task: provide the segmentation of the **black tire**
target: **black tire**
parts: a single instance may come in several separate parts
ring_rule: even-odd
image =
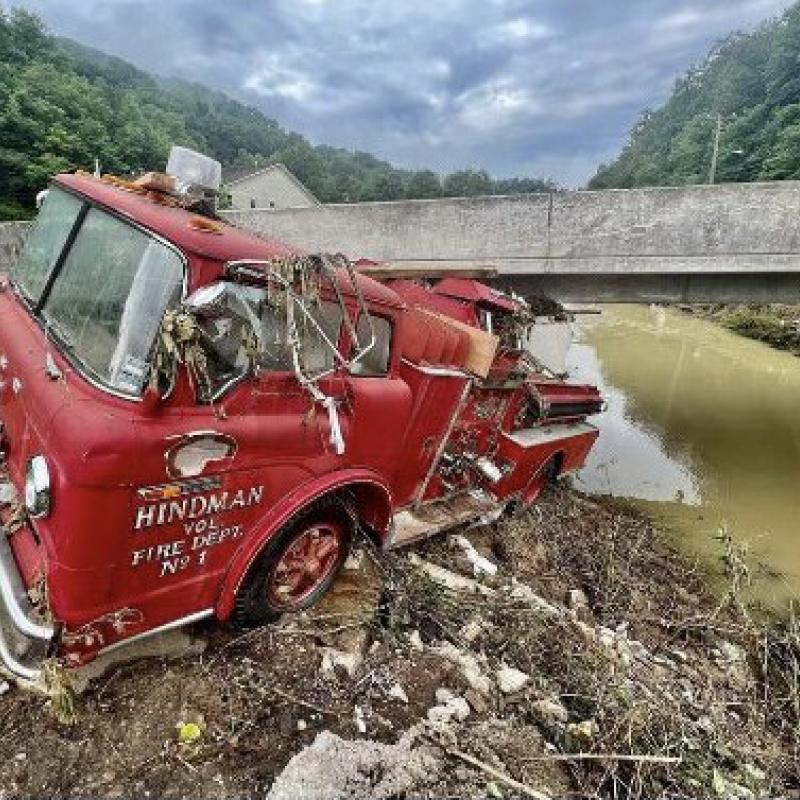
[[[540,473],[544,481],[545,487],[555,484],[557,482],[560,472],[560,465],[561,459],[558,454],[550,458],[542,469]]]
[[[235,626],[249,628],[267,624],[287,613],[297,613],[315,604],[328,590],[341,570],[351,550],[354,532],[353,519],[335,498],[321,501],[292,519],[277,533],[269,541],[249,570],[238,591],[231,620]],[[278,580],[277,572],[289,555],[290,550],[315,530],[340,530],[338,550],[321,577],[308,592],[296,600],[280,604],[276,599],[276,591],[272,588]]]

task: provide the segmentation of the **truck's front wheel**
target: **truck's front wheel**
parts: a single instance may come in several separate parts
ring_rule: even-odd
[[[331,502],[316,507],[290,521],[268,544],[251,568],[238,593],[233,618],[235,624],[250,627],[267,623],[286,613],[298,612],[315,604],[330,587],[346,560],[352,544],[353,522],[341,506]]]

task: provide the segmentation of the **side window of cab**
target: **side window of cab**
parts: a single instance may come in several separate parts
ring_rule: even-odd
[[[371,334],[370,327],[370,318],[374,335],[374,342],[369,351],[351,366],[350,371],[352,375],[362,377],[379,377],[386,376],[389,370],[393,332],[392,322],[387,318],[375,315],[368,316],[361,314],[356,329],[359,342],[366,343],[370,341]]]
[[[207,360],[203,400],[209,400],[217,397],[252,372],[294,372],[295,367],[292,347],[287,334],[285,312],[271,303],[264,288],[224,282],[208,287],[206,295],[194,310],[201,331],[201,339]],[[323,300],[309,312],[314,322],[300,314],[296,320],[303,370],[310,376],[327,373],[335,367],[335,349],[343,316],[337,304]]]

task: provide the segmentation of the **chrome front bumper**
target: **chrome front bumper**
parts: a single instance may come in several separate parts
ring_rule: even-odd
[[[46,657],[55,632],[52,626],[35,621],[33,608],[19,573],[15,559],[5,531],[0,528],[0,664],[16,677],[29,681],[38,681],[41,674],[40,662]]]

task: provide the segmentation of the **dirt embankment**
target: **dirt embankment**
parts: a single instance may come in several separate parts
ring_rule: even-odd
[[[25,797],[345,798],[454,797],[798,797],[800,728],[800,638],[793,624],[763,627],[738,603],[738,587],[747,574],[732,545],[723,555],[733,591],[721,601],[708,596],[697,570],[673,553],[647,521],[623,509],[591,501],[565,490],[554,490],[522,517],[383,557],[365,550],[314,614],[243,634],[207,626],[196,633],[208,641],[203,654],[126,664],[99,678],[77,702],[79,720],[72,726],[59,726],[38,698],[10,688],[0,699],[0,798]]]
[[[777,304],[749,304],[747,305],[717,305],[685,306],[684,310],[711,320],[741,335],[764,342],[774,347],[800,355],[800,306]]]

